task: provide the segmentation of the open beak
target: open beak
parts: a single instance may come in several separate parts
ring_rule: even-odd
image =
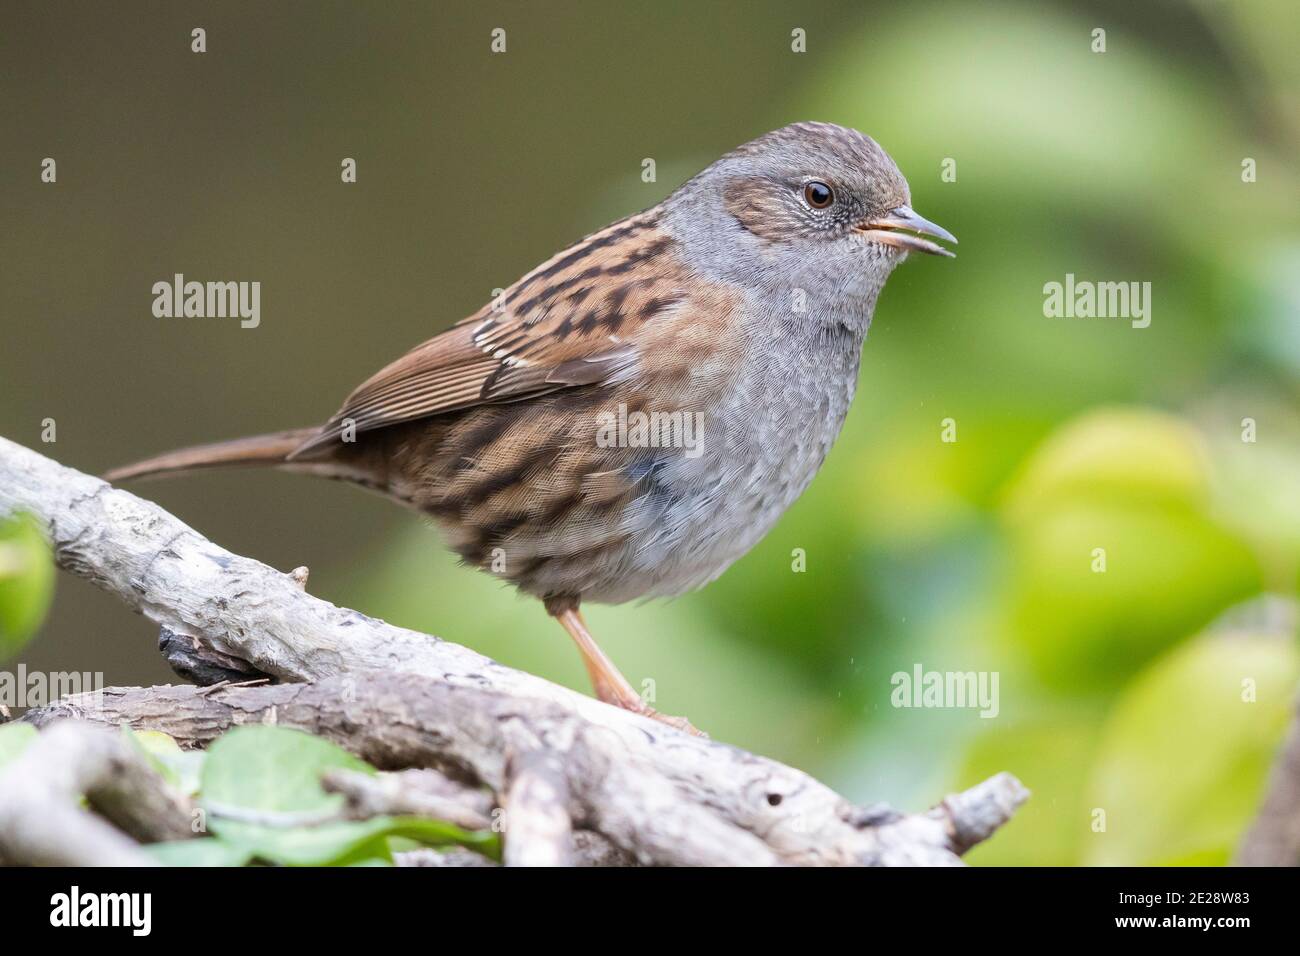
[[[882,217],[878,217],[854,227],[868,239],[907,250],[914,250],[930,254],[954,257],[955,253],[920,236],[932,236],[955,244],[958,240],[946,230],[922,217],[907,206],[901,206]]]

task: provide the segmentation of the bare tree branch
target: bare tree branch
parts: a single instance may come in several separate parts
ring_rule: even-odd
[[[508,793],[507,763],[526,746],[560,756],[573,827],[593,831],[640,863],[874,865],[957,862],[958,855],[1007,819],[1028,794],[1015,779],[1003,774],[922,817],[901,816],[879,823],[807,774],[721,743],[693,737],[490,660],[460,646],[342,609],[305,593],[299,579],[224,550],[154,505],[0,438],[0,513],[23,509],[44,520],[60,565],[112,593],[189,645],[222,656],[205,658],[225,669],[317,683],[225,688],[207,692],[184,687],[105,691],[101,709],[73,699],[31,718],[40,722],[55,712],[160,729],[194,745],[204,743],[230,725],[271,719],[332,737],[383,768],[433,767],[456,779],[487,786],[503,800]]]
[[[322,783],[325,790],[341,794],[346,798],[347,817],[357,820],[386,815],[412,815],[447,821],[468,830],[482,830],[491,828],[495,802],[491,794],[482,789],[468,786],[431,769],[414,769],[374,775],[354,771],[338,770],[327,773]]]
[[[467,786],[436,771],[417,769],[374,775],[344,770],[332,771],[325,776],[324,789],[343,794],[347,800],[347,816],[355,820],[387,815],[414,815],[451,822],[469,830],[487,829],[497,825],[496,799],[484,789]],[[628,866],[633,859],[593,831],[577,830],[571,832],[567,854],[575,866]],[[397,855],[398,866],[422,866],[495,865],[478,853],[453,849],[446,850],[419,850]],[[515,828],[512,840],[520,844],[520,829]]]
[[[511,755],[506,768],[506,786],[503,802],[505,814],[505,863],[509,866],[566,866],[571,864],[572,831],[569,781],[564,771],[560,755],[548,749],[538,748]]]
[[[445,868],[468,867],[493,867],[497,865],[487,858],[470,850],[455,848],[444,851],[425,848],[394,853],[395,865],[399,867],[428,867]]]
[[[1255,821],[1247,832],[1237,853],[1235,863],[1245,866],[1300,866],[1300,713],[1296,713],[1270,775],[1265,798]]]
[[[368,673],[332,678],[315,683],[262,686],[119,688],[68,697],[50,707],[28,713],[25,719],[39,726],[66,717],[167,732],[185,746],[204,746],[233,726],[264,722],[301,729],[330,739],[381,768],[433,767],[464,790],[487,788],[506,806],[506,846],[512,846],[511,750],[544,753],[555,805],[565,804],[572,825],[592,832],[639,863],[693,865],[806,863],[892,865],[954,864],[959,854],[1005,822],[1027,794],[1014,778],[1003,774],[920,815],[853,807],[805,777],[804,792],[774,790],[776,782],[789,783],[789,767],[778,779],[749,768],[749,786],[708,791],[686,786],[660,765],[661,751],[676,752],[684,766],[696,766],[688,751],[663,746],[667,740],[729,751],[727,747],[665,729],[659,741],[642,736],[642,745],[593,726],[571,710],[549,702],[525,703],[501,692],[451,685],[415,674]],[[379,785],[366,794],[373,807],[419,807],[419,798]],[[762,830],[751,820],[748,790],[757,785],[769,815]],[[331,776],[334,789],[347,789],[348,782]],[[514,847],[536,832],[527,825]]]

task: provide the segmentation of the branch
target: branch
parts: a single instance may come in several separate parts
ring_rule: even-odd
[[[577,814],[571,804],[570,781],[563,764],[563,755],[549,748],[536,748],[511,757],[506,766],[506,787],[503,801],[506,839],[504,861],[509,866],[566,866],[572,863],[572,815],[591,815],[591,805],[580,805]]]
[[[413,815],[452,822],[470,831],[494,827],[495,798],[483,789],[468,786],[433,770],[411,770],[375,775],[337,769],[325,775],[324,789],[345,795],[347,816],[352,819],[366,819],[376,816]],[[634,861],[598,834],[586,829],[571,832],[566,854],[578,866],[628,866]],[[396,857],[399,866],[474,866],[495,865],[477,852],[452,850],[408,850]],[[513,853],[519,849],[520,831],[516,813],[512,830]]]
[[[507,763],[530,748],[560,756],[572,825],[596,833],[640,863],[833,865],[947,863],[1007,820],[1028,794],[1014,778],[1003,774],[919,817],[892,817],[880,823],[805,773],[721,743],[695,738],[498,663],[450,642],[396,627],[308,595],[297,578],[224,550],[155,505],[0,438],[0,511],[27,510],[45,522],[60,566],[99,585],[180,639],[284,681],[317,683],[198,690],[184,687],[104,691],[100,708],[75,699],[28,717],[39,722],[56,712],[164,730],[187,742],[201,744],[233,724],[269,718],[329,736],[383,768],[432,767],[508,798]],[[530,802],[537,785],[526,780],[514,797]]]
[[[1300,712],[1296,712],[1285,741],[1270,774],[1266,795],[1257,818],[1245,835],[1234,862],[1244,866],[1300,866]]]
[[[0,772],[0,856],[12,864],[64,866],[149,866],[155,863],[136,843],[191,838],[189,806],[120,734],[72,722],[59,722],[44,732]],[[79,806],[82,796],[98,815]]]
[[[753,785],[718,790],[718,805],[703,805],[698,792],[681,789],[652,758],[663,744],[643,735],[644,748],[628,748],[628,740],[591,725],[571,710],[548,702],[527,703],[498,692],[449,684],[415,674],[369,673],[327,679],[316,683],[265,686],[118,688],[64,698],[57,705],[29,712],[24,719],[41,726],[64,717],[164,731],[187,747],[204,746],[235,725],[263,722],[297,728],[330,739],[380,768],[427,767],[450,779],[433,783],[401,773],[358,789],[352,776],[331,776],[328,787],[353,795],[366,812],[432,811],[431,794],[444,800],[435,812],[475,813],[464,823],[481,823],[486,805],[475,787],[503,795],[508,852],[566,854],[553,808],[563,806],[568,819],[642,863],[685,865],[756,863],[948,864],[1007,820],[1027,794],[1016,780],[1004,774],[944,802],[926,814],[905,815],[886,809],[859,810],[837,797],[806,777],[808,792],[772,803],[772,793],[760,787],[761,802],[770,814],[768,830],[742,826]],[[741,752],[665,729],[663,737],[734,754]],[[526,761],[509,754],[520,740],[529,742]],[[543,799],[525,795],[528,787],[539,787]],[[535,774],[521,768],[542,764]],[[791,776],[799,772],[771,764]],[[816,811],[828,818],[802,816]],[[746,754],[757,765],[769,763]]]
[[[403,816],[410,815],[442,820],[471,831],[489,829],[492,825],[493,797],[484,790],[468,786],[431,769],[415,769],[377,775],[337,769],[327,773],[322,782],[324,790],[344,795],[346,802],[346,814],[349,819],[362,820],[385,815]]]

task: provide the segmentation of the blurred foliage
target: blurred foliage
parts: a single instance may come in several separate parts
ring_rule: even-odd
[[[0,768],[19,755],[35,738],[37,734],[36,728],[30,724],[20,723],[10,723],[0,726]]]
[[[1248,543],[1213,519],[1207,462],[1190,428],[1164,414],[1118,410],[1092,413],[1062,428],[1026,461],[1022,475],[1009,492],[1003,511],[1016,564],[1010,586],[1014,603],[1012,634],[1042,680],[1061,689],[1114,685],[1158,653],[1196,630],[1223,608],[1256,592],[1262,583],[1257,563]]]
[[[203,810],[206,835],[187,840],[149,845],[146,849],[167,866],[239,866],[258,863],[311,866],[391,866],[395,850],[426,846],[462,845],[499,861],[501,840],[495,832],[469,832],[449,823],[427,818],[383,816],[361,821],[338,820],[345,798],[324,792],[320,780],[327,771],[340,768],[373,775],[374,769],[329,741],[292,729],[260,725],[235,728],[220,737],[205,751],[183,751],[171,736],[157,731],[136,732],[123,727],[122,733],[172,786],[191,798]],[[0,770],[37,738],[37,730],[29,724],[13,723],[0,726]]]
[[[1272,761],[1276,745],[1292,715],[1300,662],[1292,637],[1231,632],[1183,644],[1133,679],[1109,712],[1084,794],[1085,806],[1105,809],[1106,838],[1093,840],[1083,853],[1081,863],[1113,865],[1184,863],[1225,864],[1258,803],[1258,787]]]
[[[49,546],[36,521],[29,516],[20,514],[0,518],[0,664],[14,657],[34,634],[45,616],[53,595],[55,571]]]
[[[909,178],[914,208],[961,238],[956,260],[913,259],[891,276],[866,345],[856,405],[820,476],[766,539],[712,586],[676,601],[587,610],[592,630],[634,683],[717,737],[799,765],[863,803],[884,799],[912,809],[1002,769],[1019,774],[1035,796],[972,860],[992,864],[1224,862],[1253,812],[1297,682],[1295,604],[1300,586],[1300,301],[1300,8],[1291,0],[937,2],[829,0],[798,5],[758,1],[654,5],[295,5],[250,29],[254,5],[201,8],[218,54],[160,56],[175,28],[164,18],[85,6],[82,26],[97,42],[69,46],[66,22],[30,6],[25,30],[0,30],[16,119],[0,150],[8,182],[5,314],[29,319],[5,329],[24,361],[4,364],[3,433],[25,441],[46,414],[60,418],[59,458],[93,471],[173,445],[318,421],[371,370],[481,305],[498,288],[575,237],[652,203],[725,149],[791,120],[820,119],[856,126],[880,140]],[[303,478],[238,474],[149,486],[146,493],[227,546],[286,568],[309,562],[314,592],[585,690],[586,676],[564,633],[537,606],[448,557],[435,534],[382,503]],[[128,684],[159,663],[135,618],[68,586],[47,630],[78,671],[93,662]],[[149,283],[173,273],[268,280],[264,324],[252,335],[214,323],[161,325],[147,315]],[[1065,277],[1152,283],[1152,324],[1043,317],[1043,287]],[[891,707],[891,674],[925,669],[998,673],[1000,713]],[[174,851],[242,863],[253,852],[221,836]],[[226,794],[255,806],[317,805],[310,786],[291,794]],[[57,190],[35,182],[33,158],[62,149]],[[271,859],[350,850],[346,838],[329,847],[262,847]],[[510,27],[510,53],[489,60],[484,37],[499,22]],[[359,155],[359,183],[340,188],[336,157]],[[792,26],[808,29],[808,53],[788,52]],[[640,181],[644,156],[658,160],[658,183]],[[1107,52],[1090,51],[1096,26],[1107,29]],[[1242,182],[1244,158],[1256,161],[1258,181]],[[940,179],[944,158],[956,160],[956,182]],[[52,355],[78,388],[51,376]]]
[[[374,774],[372,767],[330,742],[296,730],[267,726],[246,726],[228,731],[203,753],[183,752],[165,733],[132,734],[171,783],[187,791],[187,780],[196,781],[195,800],[205,811],[209,836],[149,847],[164,864],[183,866],[242,865],[252,862],[307,866],[391,865],[394,847],[459,844],[499,859],[499,836],[490,832],[472,833],[441,821],[412,817],[376,817],[362,821],[331,819],[343,808],[343,796],[324,792],[319,781],[327,771],[338,769]]]

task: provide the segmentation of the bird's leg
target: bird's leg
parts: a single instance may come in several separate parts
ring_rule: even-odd
[[[604,702],[654,719],[697,736],[707,736],[693,726],[684,718],[661,714],[647,704],[598,645],[588,630],[576,604],[552,608],[548,603],[548,610],[568,632],[577,646],[590,677],[596,697]]]

